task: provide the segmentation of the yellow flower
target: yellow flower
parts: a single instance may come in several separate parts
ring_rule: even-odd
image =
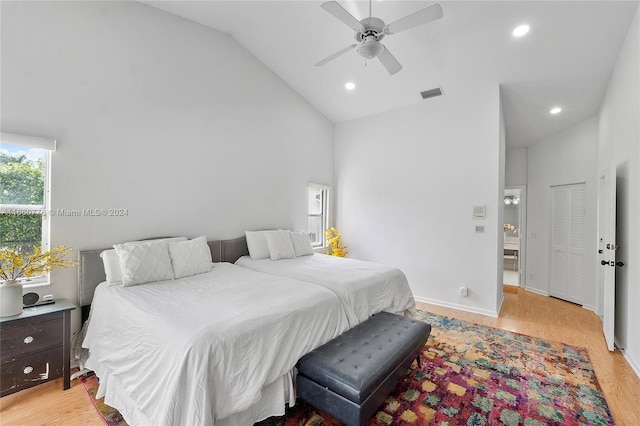
[[[19,250],[7,249],[0,249],[0,279],[8,281],[24,277],[38,276],[48,272],[55,268],[63,268],[77,265],[76,261],[64,259],[64,257],[72,252],[72,249],[64,246],[55,247],[43,254],[40,246],[36,246],[31,254],[25,253]]]
[[[325,254],[341,257],[345,257],[347,253],[346,246],[341,245],[341,237],[338,231],[335,227],[330,227],[332,228],[326,230],[325,233],[327,240],[328,248]]]

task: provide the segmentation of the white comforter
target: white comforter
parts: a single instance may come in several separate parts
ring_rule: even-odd
[[[274,261],[267,259],[253,260],[248,256],[241,257],[235,264],[258,271],[276,275],[289,277],[313,283],[331,290],[339,297],[349,315],[350,327],[354,326],[380,311],[401,314],[408,310],[411,314],[415,314],[415,301],[406,277],[402,271],[397,268],[377,263],[325,255],[316,253],[312,255]]]
[[[123,392],[134,407],[121,407],[125,412],[138,411],[153,425],[211,425],[219,420],[246,409],[259,400],[263,388],[291,370],[301,356],[349,329],[345,312],[333,293],[319,286],[273,275],[262,274],[230,264],[219,263],[208,273],[181,279],[128,287],[99,285],[94,295],[88,329],[82,346],[90,350],[85,366],[95,371],[104,386],[113,386],[107,394],[116,395]]]

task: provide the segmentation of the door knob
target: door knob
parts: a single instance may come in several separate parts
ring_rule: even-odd
[[[624,266],[624,263],[621,261],[619,261],[615,263],[617,265],[615,266],[622,267]]]
[[[608,265],[609,262],[604,260],[601,260],[601,265],[605,266]]]

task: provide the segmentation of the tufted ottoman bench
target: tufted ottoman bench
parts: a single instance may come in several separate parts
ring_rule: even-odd
[[[297,396],[318,409],[324,411],[349,426],[363,426],[373,415],[422,350],[430,334],[431,326],[421,321],[385,312],[381,312],[306,355],[298,361]]]

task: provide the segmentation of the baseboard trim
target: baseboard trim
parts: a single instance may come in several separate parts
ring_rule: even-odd
[[[639,378],[640,376],[640,366],[628,355],[624,349],[620,349],[620,351],[624,357],[625,359],[634,371]]]
[[[582,305],[583,308],[589,310],[593,312],[600,318],[602,318],[601,317],[597,311],[595,306],[589,305]]]
[[[524,287],[525,290],[535,293],[545,296],[550,296],[548,292],[530,287]]]
[[[433,299],[416,296],[413,297],[417,301],[459,310],[467,312],[475,313],[484,315],[496,318],[498,317],[498,312],[492,311],[487,309],[479,308],[447,302]]]

